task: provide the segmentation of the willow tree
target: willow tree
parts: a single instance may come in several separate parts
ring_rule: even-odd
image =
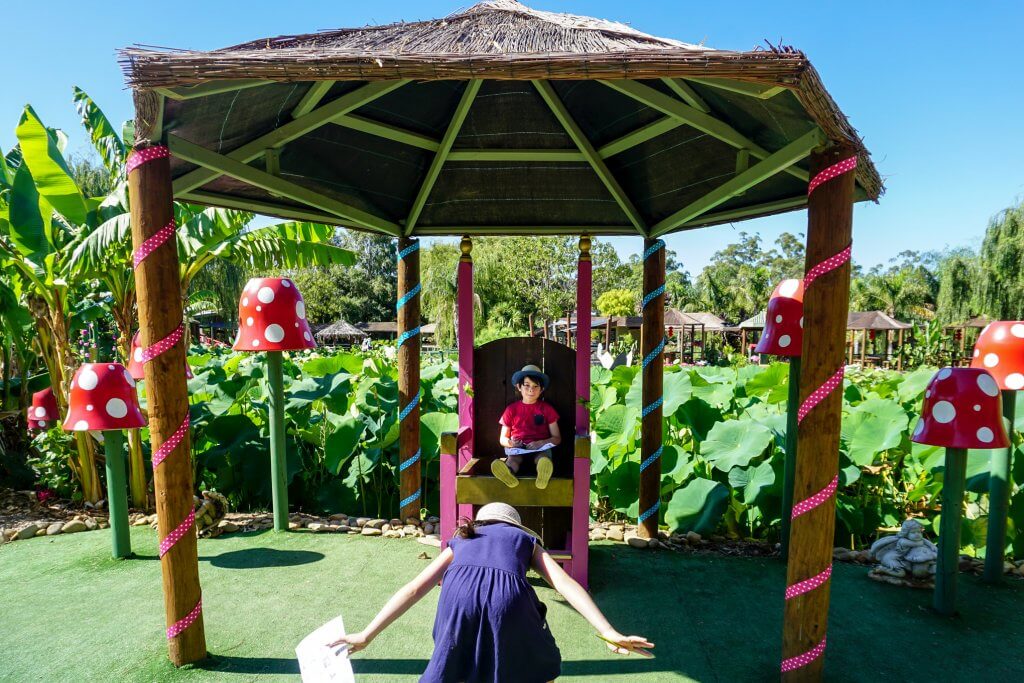
[[[1001,212],[991,220],[987,228],[980,253],[981,290],[980,295],[982,311],[996,320],[1016,320],[1024,318],[1024,231],[1024,203],[1020,203]]]

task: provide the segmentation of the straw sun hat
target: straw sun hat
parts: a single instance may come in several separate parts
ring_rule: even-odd
[[[522,524],[520,515],[513,507],[505,503],[497,502],[492,502],[481,507],[477,513],[475,519],[476,522],[500,522],[515,526],[539,540],[541,540],[539,535],[535,532]]]

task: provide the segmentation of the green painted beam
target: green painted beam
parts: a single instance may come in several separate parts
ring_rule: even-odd
[[[474,149],[470,150],[452,150],[447,157],[449,162],[484,161],[537,162],[585,162],[586,158],[579,150],[535,149]]]
[[[603,158],[608,158],[683,125],[681,121],[672,117],[664,117],[624,135],[623,136],[604,145],[598,149],[598,154]]]
[[[175,198],[182,201],[191,202],[203,205],[242,210],[291,220],[340,225],[346,224],[341,218],[335,215],[313,211],[304,208],[278,204],[271,202],[195,190]],[[374,230],[383,234],[392,234]]]
[[[807,199],[806,193],[797,196],[760,204],[732,209],[714,213],[706,213],[679,226],[682,229],[695,228],[717,223],[721,223],[748,218],[760,215],[764,215],[796,208],[806,207]]]
[[[276,148],[271,148],[266,150],[264,155],[265,161],[265,168],[267,173],[274,176],[280,176],[280,149]]]
[[[424,135],[355,115],[350,114],[333,121],[334,124],[426,150],[436,152],[440,146],[439,141]]]
[[[173,155],[177,157],[261,188],[275,194],[336,215],[364,227],[395,235],[400,234],[398,225],[381,217],[351,206],[340,201],[252,167],[223,155],[218,154],[173,135],[168,135],[168,145]]]
[[[621,235],[636,236],[636,228],[631,225],[605,226],[583,225],[543,226],[522,226],[481,225],[477,226],[418,226],[415,232],[415,236],[443,236],[468,234],[473,235],[488,235],[503,236],[526,235]]]
[[[601,157],[570,114],[548,81],[534,80],[533,84],[555,116],[590,164],[593,169],[626,216],[642,235],[646,230],[646,223]]]
[[[726,123],[710,115],[693,108],[651,87],[635,81],[627,80],[601,80],[600,82],[613,89],[679,120],[738,149],[748,149],[752,155],[760,159],[770,156],[769,152]],[[798,168],[788,168],[786,172],[806,182],[809,180],[808,172]]]
[[[275,83],[274,80],[234,80],[212,81],[193,86],[173,88],[155,88],[154,90],[168,98],[181,101],[252,88]]]
[[[651,228],[651,237],[658,237],[685,224],[697,217],[702,215],[731,198],[807,157],[815,147],[822,145],[826,140],[823,132],[817,127],[810,131],[752,167],[729,180],[702,197],[664,219]]]
[[[284,124],[272,131],[230,152],[227,157],[238,162],[247,163],[262,155],[267,148],[279,147],[376,99],[410,82],[405,80],[371,82],[324,105],[301,117]],[[173,182],[173,191],[176,196],[190,191],[202,186],[220,175],[217,171],[206,168],[201,168],[184,175]]]
[[[748,169],[750,164],[750,154],[748,149],[741,149],[737,151],[736,159],[735,174],[738,175],[742,173]],[[742,192],[738,194],[743,194]]]
[[[661,79],[671,90],[685,102],[691,106],[707,114],[711,114],[711,109],[695,90],[682,79],[666,78]]]
[[[685,80],[760,99],[769,99],[787,90],[784,86],[774,86],[742,81],[725,79],[703,78],[688,78]]]
[[[156,143],[163,143],[164,112],[166,104],[166,96],[157,93],[158,101],[156,118],[152,126],[150,134],[151,142]],[[134,141],[124,141],[127,143]]]
[[[335,81],[327,80],[329,81],[318,81],[314,82],[293,110],[290,116],[294,119],[304,116],[314,110],[323,98],[335,84]]]
[[[404,229],[406,235],[411,235],[418,219],[465,119],[482,84],[482,80],[477,79],[469,81],[455,110],[430,166],[418,191],[406,220]]]

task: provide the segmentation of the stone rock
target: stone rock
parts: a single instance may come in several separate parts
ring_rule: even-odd
[[[400,538],[402,535],[401,531],[395,530],[390,530],[383,532],[383,537],[388,538]]]
[[[131,523],[131,526],[139,527],[148,525],[148,521],[145,516],[141,516]]]
[[[383,527],[387,524],[387,520],[376,518],[377,519],[372,519],[366,522],[366,526],[377,529],[383,531]]]
[[[426,545],[439,548],[441,547],[441,541],[439,537],[432,534],[425,535],[427,536],[416,538],[417,542]]]
[[[365,536],[380,536],[384,533],[380,529],[369,526],[364,526],[362,529],[361,534]]]
[[[1021,564],[1016,570],[1019,575],[1023,577],[1024,577],[1024,564]]]
[[[436,516],[428,516],[426,520],[428,522],[435,524],[435,525],[440,522],[440,518]]]
[[[16,540],[18,531],[15,529],[7,529],[5,532],[6,540],[11,541]]]
[[[371,519],[366,517],[357,517],[355,525],[361,528],[371,521]]]
[[[423,532],[427,535],[434,533],[435,529],[435,525],[429,522],[423,525]]]
[[[98,529],[98,523],[91,516],[85,519],[85,524],[88,530],[94,530]]]
[[[606,538],[606,534],[605,530],[598,527],[590,531],[590,540],[603,540]]]
[[[417,557],[417,559],[423,560],[427,560],[431,559],[430,555],[425,551],[420,553]]]
[[[421,520],[417,517],[408,517],[405,521],[405,525],[410,525],[418,527],[421,525]]]
[[[651,538],[653,539],[648,539],[648,548],[652,549],[656,549],[668,546],[665,543],[659,539]]]
[[[34,535],[36,537],[46,536],[47,534],[47,529],[44,527],[39,527]]]
[[[301,529],[302,527],[302,523],[300,522],[291,521],[288,525],[288,529],[290,530],[294,530]]]
[[[317,533],[325,531],[327,525],[319,522],[309,522],[306,528],[315,533]]]
[[[56,522],[49,525],[46,530],[46,535],[56,535],[60,534],[63,528],[64,524],[60,522]]]
[[[608,529],[606,533],[606,539],[620,542],[624,540],[624,533],[621,526],[613,526]]]
[[[672,543],[673,542],[680,545],[687,545],[687,540],[685,534],[674,533],[671,536]]]
[[[609,531],[613,531],[624,532],[624,528],[623,525],[619,524],[612,524],[607,527],[608,532]]]
[[[76,519],[66,523],[65,524],[62,529],[62,533],[75,533],[88,530],[85,522]]]
[[[382,532],[387,532],[391,530],[393,526],[389,523],[384,523],[380,528]]]
[[[403,525],[401,519],[393,518],[388,521],[388,523],[392,529],[398,528]]]
[[[104,520],[98,521],[98,525],[100,529],[105,529],[110,527],[108,526],[110,526],[108,522]]]
[[[420,531],[418,527],[410,524],[403,527],[402,531],[408,534],[415,534]]]
[[[670,540],[670,534],[665,530],[658,530],[657,536],[659,540],[665,541]]]
[[[35,536],[40,527],[33,523],[23,528],[17,532],[16,537],[17,540],[24,540]]]
[[[352,531],[352,527],[351,527],[346,524],[337,525],[335,531],[339,533],[347,533]]]
[[[960,572],[966,572],[971,570],[972,566],[971,558],[961,556],[958,567]]]
[[[633,534],[629,534],[629,535],[625,537],[626,543],[630,546],[636,548],[645,548],[649,547],[650,543],[648,539],[645,539]]]
[[[217,528],[221,529],[225,533],[233,533],[239,531],[239,526],[235,523],[227,520],[223,520],[218,523]]]
[[[1013,573],[1016,568],[1014,564],[1010,562],[1004,562],[1004,573]]]
[[[147,519],[147,523],[153,525],[157,524],[158,516],[157,514],[151,514]]]
[[[693,531],[686,532],[686,539],[688,543],[692,545],[699,543],[702,539],[701,535]]]
[[[331,514],[328,519],[335,521],[340,521],[347,522],[348,518],[348,515],[341,513]]]

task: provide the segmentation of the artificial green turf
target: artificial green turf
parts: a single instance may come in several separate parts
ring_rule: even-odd
[[[139,558],[125,561],[111,560],[108,530],[20,541],[0,547],[0,681],[101,681],[298,680],[294,648],[302,637],[340,612],[351,630],[363,627],[390,594],[428,562],[417,555],[437,556],[438,551],[406,539],[372,539],[341,535],[250,533],[199,541],[209,662],[175,670],[167,660],[160,572],[153,530],[133,527],[131,540]],[[643,634],[657,643],[655,660],[609,654],[584,621],[548,587],[537,588],[563,655],[563,680],[696,681],[778,680],[784,566],[777,560],[638,551],[622,545],[592,544],[591,586],[595,599],[620,631]],[[837,564],[832,581],[832,603],[826,678],[847,681],[888,681],[1021,680],[1024,675],[1019,649],[1024,639],[1024,580],[1009,580],[1004,587],[986,587],[973,577],[960,577],[962,617],[947,620],[928,611],[931,594],[870,582],[863,567]],[[433,592],[353,660],[358,681],[416,681],[431,653],[431,627],[438,591]]]

